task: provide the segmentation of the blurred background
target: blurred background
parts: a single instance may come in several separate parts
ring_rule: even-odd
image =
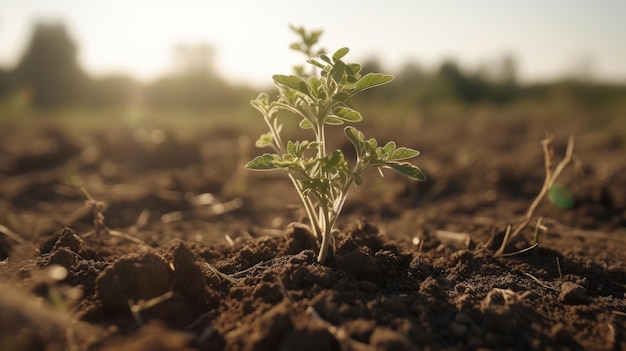
[[[415,0],[367,1],[232,0],[219,2],[203,0],[0,0],[0,223],[23,233],[58,230],[58,222],[40,222],[57,214],[63,224],[85,200],[81,187],[110,205],[106,223],[113,228],[127,228],[140,219],[143,208],[184,237],[212,232],[222,241],[224,231],[241,231],[241,226],[280,228],[298,215],[284,206],[300,201],[279,172],[249,172],[243,167],[253,156],[265,152],[255,148],[254,140],[267,129],[260,114],[248,103],[262,91],[276,96],[271,75],[292,73],[292,66],[304,64],[306,58],[288,47],[299,39],[289,28],[289,24],[323,32],[320,43],[330,53],[347,45],[351,50],[344,60],[363,64],[364,72],[381,72],[397,76],[391,83],[363,92],[351,101],[364,118],[357,128],[382,143],[392,140],[422,152],[417,162],[429,179],[416,185],[392,173],[382,180],[373,172],[345,212],[395,218],[415,206],[431,208],[426,214],[409,212],[399,229],[420,228],[425,221],[447,221],[441,213],[462,213],[488,219],[523,213],[545,178],[540,140],[552,132],[557,160],[564,152],[569,135],[576,136],[575,163],[561,181],[580,204],[591,204],[567,213],[566,224],[590,228],[624,226],[626,123],[626,0],[515,0],[431,1]],[[337,127],[328,131],[329,147],[340,147],[352,160],[351,145]],[[293,140],[303,134],[294,118],[285,117],[285,138]],[[197,222],[193,230],[177,226],[173,219],[211,218],[214,224]],[[224,208],[241,211],[222,222]],[[463,233],[466,227],[432,226]],[[517,201],[512,208],[502,209],[508,198]],[[87,215],[82,220],[86,228],[93,224]]]
[[[535,111],[602,111],[618,117],[626,107],[626,25],[623,21],[626,5],[623,1],[511,1],[479,0],[470,2],[454,1],[393,1],[389,3],[323,0],[312,2],[278,0],[269,3],[245,0],[222,2],[183,0],[174,2],[158,1],[0,0],[0,119],[30,116],[76,116],[101,115],[132,120],[190,118],[202,117],[217,123],[241,123],[255,113],[247,104],[258,92],[272,90],[271,74],[289,74],[293,65],[302,63],[304,58],[287,47],[298,38],[288,29],[288,24],[324,30],[321,43],[329,52],[343,46],[351,47],[349,61],[364,63],[365,70],[396,74],[396,80],[384,88],[372,90],[360,101],[372,110],[389,111],[401,118],[434,118],[443,114],[470,114],[478,109],[501,114],[530,107]]]

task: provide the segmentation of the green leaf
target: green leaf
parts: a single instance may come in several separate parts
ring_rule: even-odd
[[[261,171],[279,169],[273,162],[279,157],[274,154],[267,154],[267,153],[256,157],[245,165],[246,168],[253,170],[257,170]]]
[[[283,75],[274,75],[273,78],[276,83],[293,89],[301,92],[308,95],[309,91],[308,87],[305,81],[299,77],[292,75],[287,76]]]
[[[372,138],[370,138],[367,142],[370,148],[371,153],[374,154],[375,154],[378,147],[378,143],[376,139]]]
[[[332,97],[334,101],[342,102],[344,103],[348,103],[349,101],[349,94],[345,92],[339,92]]]
[[[331,187],[330,181],[325,179],[309,179],[302,182],[303,190],[304,195],[310,194],[314,195],[319,202],[324,207],[328,207],[330,193]]]
[[[344,62],[340,60],[337,60],[333,66],[330,71],[330,74],[332,78],[335,82],[340,83],[342,80],[345,73],[345,67],[346,67]]]
[[[346,65],[346,74],[347,72],[346,82],[350,84],[351,85],[357,82],[360,78],[361,77],[359,73],[361,71],[362,67],[361,65],[354,63],[350,63]]]
[[[297,153],[297,144],[290,140],[287,143],[287,153],[292,155],[296,155]]]
[[[278,157],[273,160],[273,165],[279,168],[291,168],[297,164],[297,159],[291,155],[284,155],[284,157],[282,158],[278,158]]]
[[[266,93],[263,92],[257,95],[256,99],[252,100],[251,103],[256,104],[265,105],[269,104],[269,95]]]
[[[360,175],[356,174],[354,176],[354,181],[357,186],[358,186],[362,185],[363,181],[362,177]]]
[[[362,67],[360,64],[356,63],[350,63],[348,64],[347,65],[347,72],[351,75],[355,76],[361,72]]]
[[[320,144],[322,144],[321,142],[305,141],[301,147],[303,151],[305,150],[317,148]]]
[[[360,150],[365,142],[365,139],[363,133],[353,127],[349,126],[344,129],[344,133],[352,143],[357,151]]]
[[[339,170],[345,166],[345,161],[343,153],[339,150],[334,150],[333,152],[325,156],[322,163],[322,170],[331,173],[335,173]]]
[[[306,44],[310,47],[311,47],[316,44],[319,40],[319,38],[323,33],[323,31],[321,30],[317,30],[315,31],[311,31],[310,35],[304,40]]]
[[[325,65],[314,59],[308,59],[307,62],[321,69],[324,69],[325,67]]]
[[[395,78],[391,75],[387,75],[379,73],[368,73],[357,81],[355,85],[355,89],[356,89],[355,93],[377,86],[382,85],[389,82]]]
[[[257,97],[256,99],[250,101],[251,105],[260,112],[264,115],[269,115],[269,111],[271,108],[271,106],[269,102],[269,96],[265,93],[260,93]]]
[[[302,141],[298,141],[294,142],[292,141],[288,141],[287,146],[287,155],[291,157],[297,158],[301,158],[306,150],[317,147],[319,144],[319,142],[311,142],[307,140]]]
[[[299,124],[300,128],[305,129],[309,129],[313,128],[313,126],[310,121],[306,120],[308,119],[302,119]]]
[[[301,77],[306,75],[307,74],[303,71],[305,70],[304,66],[300,65],[296,65],[292,67],[296,76],[300,76]]]
[[[333,61],[335,61],[339,60],[345,56],[349,51],[349,48],[345,47],[338,49],[332,56]]]
[[[325,124],[330,125],[341,125],[345,122],[343,120],[333,115],[330,115],[329,117],[328,115],[324,121]]]
[[[308,84],[312,95],[317,98],[320,98],[320,92],[319,85],[320,87],[320,82],[319,78],[315,77],[310,77],[308,80]]]
[[[269,133],[262,134],[255,143],[255,146],[261,148],[266,147],[271,145],[273,141],[273,137],[270,131]]]
[[[420,152],[416,150],[404,147],[400,147],[395,150],[391,156],[391,159],[396,160],[400,160],[412,158],[417,156],[421,153]]]
[[[289,27],[293,32],[297,34],[302,38],[304,38],[306,35],[305,29],[302,26],[298,27],[292,24],[289,24]]]
[[[347,107],[338,107],[333,110],[333,114],[338,118],[346,121],[353,122],[358,122],[362,120],[362,118],[361,114],[357,111]]]
[[[317,77],[313,76],[314,77],[310,77],[308,81],[309,87],[311,91],[312,97],[322,100],[326,98],[326,94],[323,88],[324,83],[325,85],[325,80],[322,78]]]
[[[327,55],[323,54],[318,57],[329,64],[332,64],[332,61],[331,60]]]
[[[396,145],[395,142],[391,141],[390,140],[383,148],[384,154],[388,160],[389,159],[392,158],[393,153],[396,149]]]
[[[413,180],[422,181],[426,180],[426,177],[422,171],[416,166],[410,163],[406,162],[399,163],[391,162],[386,164],[386,166],[404,175]]]

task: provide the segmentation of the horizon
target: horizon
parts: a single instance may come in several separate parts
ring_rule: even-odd
[[[0,0],[0,4],[5,9],[0,16],[0,41],[4,43],[0,49],[0,67],[11,69],[17,63],[30,39],[31,31],[37,21],[63,23],[77,46],[79,64],[91,76],[98,77],[122,73],[146,84],[174,70],[174,52],[177,45],[197,46],[208,45],[214,49],[214,67],[218,76],[230,83],[261,87],[271,85],[271,75],[289,73],[291,66],[304,62],[304,58],[287,47],[297,38],[288,28],[289,24],[325,31],[319,43],[330,52],[344,46],[351,48],[348,60],[376,60],[386,72],[398,72],[405,64],[413,63],[426,70],[436,69],[443,61],[452,60],[468,72],[491,67],[506,55],[515,59],[518,81],[526,83],[556,80],[577,74],[585,74],[595,81],[626,83],[626,67],[622,64],[626,57],[626,26],[621,23],[620,14],[626,12],[626,4],[618,1],[603,1],[601,6],[584,1],[556,1],[546,4],[535,1],[501,4],[494,0],[481,0],[470,4],[453,1],[435,4],[423,2],[397,1],[382,8],[352,1],[334,4],[329,0],[320,1],[302,11],[301,6],[285,0],[275,1],[272,8],[256,2],[240,0],[220,5],[219,13],[211,12],[211,4],[184,0],[171,7],[163,2],[136,1],[129,3],[118,1],[85,3],[75,0],[58,0],[41,3],[35,0],[26,0],[8,5],[8,0]],[[344,16],[349,10],[358,12]]]

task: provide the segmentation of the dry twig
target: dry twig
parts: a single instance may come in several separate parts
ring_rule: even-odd
[[[106,202],[97,200],[85,189],[81,188],[87,199],[86,206],[92,210],[94,219],[93,220],[94,229],[84,234],[83,237],[87,237],[95,233],[97,241],[101,239],[100,233],[104,232],[110,235],[128,240],[141,245],[146,245],[145,242],[126,233],[108,228],[104,223],[105,218],[103,212],[106,208]],[[142,219],[143,211],[136,222],[140,222]]]
[[[141,316],[140,312],[151,308],[175,296],[173,291],[169,291],[161,295],[148,300],[140,300],[136,303],[132,300],[128,300],[129,308],[138,326],[143,326],[143,319]]]
[[[0,225],[0,234],[3,234],[9,238],[16,242],[20,245],[25,245],[29,246],[34,250],[39,253],[39,249],[34,245],[30,243],[27,242],[23,239],[17,234],[7,227],[1,224]],[[7,261],[2,261],[5,262]]]
[[[566,152],[564,157],[558,164],[554,170],[552,168],[554,156],[553,141],[553,135],[548,135],[542,142],[542,146],[544,154],[544,162],[545,176],[543,185],[539,193],[529,207],[525,215],[520,221],[512,230],[509,235],[506,235],[500,247],[496,252],[496,256],[501,256],[509,240],[520,234],[528,225],[534,216],[534,212],[562,172],[565,167],[571,161],[574,147],[574,136],[569,136]]]
[[[5,226],[0,224],[0,233],[3,234],[13,240],[19,244],[23,244],[24,242],[24,240],[19,236],[11,230]]]

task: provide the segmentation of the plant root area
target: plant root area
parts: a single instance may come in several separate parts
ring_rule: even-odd
[[[573,158],[550,193],[535,210],[527,228],[501,248],[507,229],[519,222],[542,187],[545,173],[541,142],[548,127],[541,121],[476,120],[416,128],[417,133],[398,138],[413,127],[395,132],[376,129],[365,133],[422,151],[415,162],[429,178],[418,184],[391,173],[369,175],[348,197],[327,263],[317,264],[318,241],[309,230],[295,192],[283,173],[245,171],[243,164],[261,151],[236,127],[207,130],[200,128],[135,127],[116,123],[106,129],[79,131],[49,123],[34,128],[11,122],[0,129],[0,351],[9,350],[477,350],[626,350],[626,138],[614,128],[599,135],[569,124],[576,139]],[[559,133],[554,138],[555,164],[564,154],[568,135]],[[350,152],[348,140],[335,145]]]

